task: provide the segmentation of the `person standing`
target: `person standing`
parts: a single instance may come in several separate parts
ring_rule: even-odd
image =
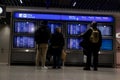
[[[53,59],[53,69],[57,68],[61,68],[62,63],[61,65],[62,61],[61,57],[63,48],[65,44],[64,38],[62,33],[61,32],[61,28],[57,27],[59,28],[56,28],[55,33],[53,34],[51,39],[50,40],[51,45],[52,49]]]
[[[101,33],[99,29],[97,29],[97,23],[96,22],[92,22],[90,26],[90,30],[89,28],[83,35],[79,36],[82,37],[84,41],[83,42],[82,44],[81,42],[81,47],[82,45],[84,49],[85,47],[84,51],[86,56],[87,56],[87,60],[86,64],[84,68],[84,70],[90,70],[91,63],[91,59],[93,55],[93,67],[96,72],[98,69],[98,53],[100,49],[102,42],[102,37]]]
[[[50,38],[51,35],[47,25],[49,23],[46,21],[42,21],[42,23],[40,24],[42,24],[35,32],[35,39],[37,46],[38,52],[36,54],[36,66],[39,66],[39,62],[41,59],[41,69],[47,69],[47,67],[45,65],[46,60],[46,56],[48,48],[48,42]]]

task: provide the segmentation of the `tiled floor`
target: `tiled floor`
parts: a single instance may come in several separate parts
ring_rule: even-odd
[[[120,80],[120,69],[108,68],[99,68],[99,70],[97,71],[84,71],[83,72],[82,67],[64,67],[64,69],[55,70],[55,69],[42,70],[39,68],[37,68],[33,66],[6,66],[0,65],[0,80]]]

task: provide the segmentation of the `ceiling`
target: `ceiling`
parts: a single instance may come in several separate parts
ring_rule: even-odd
[[[15,6],[20,7],[18,6],[25,7],[38,7],[51,8],[55,8],[70,9],[75,9],[80,10],[78,9],[83,10],[87,10],[91,11],[89,10],[96,11],[107,11],[116,12],[120,12],[120,0],[0,0],[0,5],[5,5],[7,7],[17,7]],[[0,24],[6,24],[4,23],[10,24],[10,17],[11,13],[7,12],[6,14],[6,18],[4,18],[0,19]]]
[[[95,10],[96,12],[96,10],[100,11],[98,10],[102,11],[100,10],[105,11],[113,11],[117,12],[115,11],[119,12],[120,10],[120,0],[0,0],[0,4],[8,6],[12,6],[14,7],[18,6],[29,7],[39,7],[54,8],[61,8],[76,9],[91,10]]]

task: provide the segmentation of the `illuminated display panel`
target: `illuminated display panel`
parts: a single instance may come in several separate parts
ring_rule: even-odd
[[[79,45],[79,44],[81,40],[76,38],[67,38],[67,49],[78,50],[83,48]]]
[[[23,12],[15,12],[14,14],[14,18],[18,18],[29,19],[38,19],[53,20],[57,20],[72,21],[90,21],[105,22],[113,22],[114,20],[115,19],[111,16],[97,16],[85,15],[87,16],[83,15],[72,15],[58,14],[45,14],[39,13],[41,14],[35,13],[29,13],[25,12],[27,13]]]
[[[75,50],[79,50],[83,48],[78,44],[82,41],[82,39],[72,38],[67,38],[67,49]],[[102,45],[100,49],[100,50],[107,51],[112,51],[113,49],[113,40],[111,39],[103,39],[102,41]]]
[[[87,25],[85,24],[73,24],[71,23],[67,25],[67,34],[70,35],[80,35],[80,34],[85,32],[87,29]]]
[[[113,40],[111,39],[103,39],[102,42],[101,50],[109,51],[113,50]]]
[[[99,25],[97,27],[101,32],[102,36],[112,36],[113,35],[112,30],[112,26]]]
[[[56,28],[58,27],[62,27],[62,24],[60,23],[50,23],[52,22],[48,23],[49,28],[52,34],[54,33]]]
[[[22,21],[18,21],[14,23],[14,32],[17,33],[34,33],[35,29],[35,23],[33,22],[28,22]]]
[[[28,36],[14,36],[13,41],[13,48],[34,48],[35,46],[34,37]]]

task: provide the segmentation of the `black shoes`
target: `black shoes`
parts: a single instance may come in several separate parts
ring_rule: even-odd
[[[90,68],[84,67],[83,70],[91,71],[90,70]]]
[[[90,71],[91,69],[86,67],[84,67],[83,70]],[[98,71],[98,69],[96,68],[93,69],[94,71]]]
[[[98,71],[98,69],[96,68],[94,68],[94,71]]]
[[[51,67],[54,69],[56,69],[56,67]]]
[[[61,67],[56,67],[59,69],[61,69]]]
[[[51,67],[54,69],[61,69],[61,67]]]

